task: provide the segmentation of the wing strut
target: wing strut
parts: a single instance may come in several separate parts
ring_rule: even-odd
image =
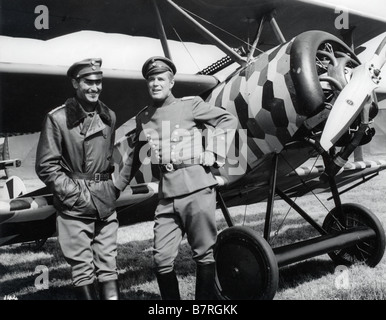
[[[168,40],[165,32],[162,20],[156,0],[152,0],[153,5],[156,16],[157,25],[157,29],[165,56],[166,57],[172,60],[172,59],[168,44]]]
[[[260,22],[256,37],[249,52],[247,61],[250,61],[253,57],[254,51],[255,51],[261,36],[265,22],[269,22],[272,29],[273,30],[278,41],[282,44],[286,42],[286,40],[275,18],[276,13],[275,9],[269,13],[263,16]]]
[[[205,28],[188,14],[172,1],[170,0],[165,0],[168,4],[192,24],[193,27],[206,38],[233,59],[237,63],[242,66],[246,66],[246,60],[231,48],[218,38],[215,35]]]
[[[247,60],[249,61],[253,58],[254,52],[256,49],[261,36],[262,30],[263,32],[263,27],[266,20],[266,16],[264,15],[261,20],[260,23],[257,33],[256,37],[249,52]]]
[[[280,29],[275,18],[276,12],[274,11],[270,13],[270,23],[273,30],[277,38],[281,44],[285,43],[286,42],[285,38]]]
[[[268,197],[266,214],[264,230],[264,236],[265,240],[269,243],[270,239],[271,225],[273,213],[273,208],[274,204],[276,187],[277,175],[277,169],[279,158],[278,154],[276,152],[273,156],[272,163],[272,167],[270,181],[270,188]]]

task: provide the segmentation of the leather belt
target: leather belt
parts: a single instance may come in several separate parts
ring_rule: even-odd
[[[88,173],[68,172],[67,174],[70,178],[77,179],[91,180],[97,182],[110,180],[111,178],[111,173],[98,173],[92,174]]]
[[[159,167],[161,171],[165,173],[170,172],[172,172],[178,169],[183,168],[189,167],[191,166],[200,165],[198,164],[193,164],[195,163],[190,164],[182,163],[178,164],[169,163],[165,164],[160,164]]]

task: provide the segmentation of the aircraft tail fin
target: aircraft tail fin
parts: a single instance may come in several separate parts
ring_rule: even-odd
[[[19,177],[23,177],[23,180],[28,179],[38,179],[38,178],[35,172],[36,150],[39,137],[39,133],[34,133],[32,134],[28,134],[9,136],[5,138],[3,146],[2,159],[3,164],[7,177],[17,176]]]
[[[4,185],[4,181],[1,181],[1,186],[4,186],[0,191],[2,198],[11,199],[20,196],[21,190],[25,195],[24,187],[30,192],[43,188],[44,184],[38,177],[35,170],[36,156],[36,151],[40,133],[32,133],[30,134],[12,135],[5,138],[2,147],[2,156],[0,162],[0,169],[3,165],[7,180],[9,177],[8,188]],[[21,177],[20,181],[17,180]]]
[[[26,187],[22,180],[20,178],[16,176],[11,176],[13,177],[8,178],[5,183],[2,189],[0,189],[0,199],[5,200],[10,200],[18,197],[23,195],[27,193]]]

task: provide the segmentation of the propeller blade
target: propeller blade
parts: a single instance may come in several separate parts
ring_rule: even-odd
[[[353,70],[353,74],[351,80],[342,90],[333,106],[325,125],[320,142],[321,147],[327,152],[340,138],[348,129],[351,124],[356,118],[371,98],[374,90],[379,86],[379,79],[380,71],[386,61],[386,36],[377,49],[372,59],[367,63],[359,66]]]

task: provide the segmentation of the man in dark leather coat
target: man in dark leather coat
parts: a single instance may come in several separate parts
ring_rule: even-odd
[[[174,262],[178,254],[180,243],[186,233],[197,267],[195,300],[216,299],[214,287],[215,264],[213,250],[216,241],[217,231],[215,215],[216,203],[216,188],[217,182],[209,167],[224,162],[238,124],[236,117],[222,108],[208,104],[199,97],[175,98],[172,92],[176,68],[172,61],[163,57],[152,57],[145,62],[142,70],[153,104],[143,109],[136,117],[136,128],[135,147],[125,163],[115,184],[119,190],[123,190],[133,177],[141,162],[142,155],[148,155],[147,150],[151,150],[151,163],[159,165],[160,174],[159,193],[159,202],[155,213],[154,236],[154,258],[156,274],[162,300],[180,300],[178,281],[174,268]],[[207,126],[214,129],[207,135],[207,145],[203,147],[204,132]]]
[[[100,299],[119,299],[118,278],[116,263],[118,222],[114,204],[119,193],[114,186],[111,176],[113,169],[112,153],[114,144],[116,116],[99,98],[102,88],[101,59],[87,59],[75,63],[69,68],[67,74],[71,79],[75,92],[74,97],[70,98],[62,105],[49,112],[44,121],[37,150],[36,171],[39,177],[49,188],[53,194],[54,205],[57,211],[57,226],[58,240],[66,261],[70,264],[72,272],[72,281],[79,299],[97,299],[95,280],[99,283]]]

